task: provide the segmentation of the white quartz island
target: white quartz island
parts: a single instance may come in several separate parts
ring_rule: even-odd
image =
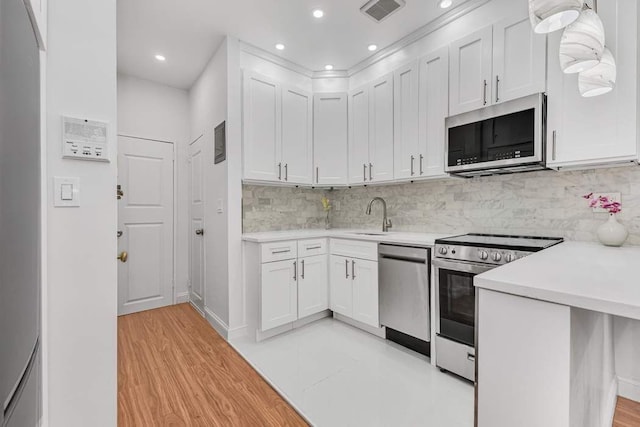
[[[618,386],[614,360],[613,323],[614,317],[640,320],[640,282],[638,275],[640,264],[640,248],[609,248],[593,243],[566,242],[476,277],[474,283],[477,289],[477,414],[479,427],[514,426],[611,426]]]

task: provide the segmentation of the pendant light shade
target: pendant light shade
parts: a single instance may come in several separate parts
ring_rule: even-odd
[[[561,39],[559,54],[561,68],[566,73],[575,73],[582,72],[599,64],[604,49],[605,39],[604,27],[598,15],[592,9],[585,9],[580,15],[578,19],[566,28]]]
[[[550,33],[563,28],[575,21],[580,14],[583,5],[582,0],[529,0],[529,13],[532,26],[535,32],[539,34]]]
[[[616,64],[613,55],[609,49],[605,48],[599,64],[588,70],[581,72],[578,79],[580,93],[584,97],[592,97],[604,94],[612,91],[615,85],[617,72],[616,71]]]

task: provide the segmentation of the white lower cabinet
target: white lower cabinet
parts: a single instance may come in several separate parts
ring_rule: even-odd
[[[330,255],[330,268],[331,310],[342,315],[376,328],[379,328],[378,279],[378,261],[357,259],[336,255]]]
[[[350,274],[350,260],[344,256],[330,255],[330,307],[332,311],[348,317],[353,317],[353,286]]]
[[[295,321],[298,317],[298,297],[297,270],[297,260],[285,260],[262,264],[261,279],[261,328],[263,331]]]
[[[328,269],[328,262],[326,254],[301,258],[299,262],[298,299],[298,318],[303,318],[323,311],[329,308]]]

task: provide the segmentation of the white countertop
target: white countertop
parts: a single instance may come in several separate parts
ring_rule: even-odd
[[[314,230],[296,230],[267,232],[247,233],[243,234],[243,241],[262,243],[278,241],[307,239],[328,237],[368,241],[383,243],[408,244],[422,246],[433,246],[436,239],[449,236],[452,234],[444,234],[401,232],[391,232],[383,233],[378,230],[362,230],[340,229],[333,229],[327,230],[318,229]],[[373,234],[357,234],[359,233],[375,233]]]
[[[477,287],[511,294],[640,320],[640,247],[611,248],[595,243],[565,242],[517,261],[489,271],[475,277],[474,283]]]

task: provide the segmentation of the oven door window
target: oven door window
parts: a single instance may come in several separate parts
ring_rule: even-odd
[[[438,279],[439,291],[440,335],[474,347],[475,302],[475,290],[473,284],[473,278],[475,274],[443,269],[439,269],[439,275]]]

